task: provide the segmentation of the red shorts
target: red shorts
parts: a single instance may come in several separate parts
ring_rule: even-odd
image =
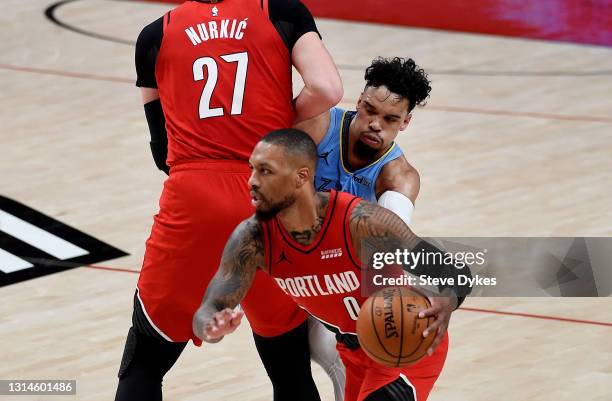
[[[196,345],[202,344],[192,331],[192,319],[201,302],[208,284],[218,268],[223,250],[230,234],[239,223],[253,214],[247,183],[250,173],[247,163],[242,161],[199,161],[182,163],[172,167],[171,174],[165,182],[160,201],[159,213],[155,216],[151,234],[146,243],[145,256],[138,283],[138,296],[149,321],[158,332],[169,341],[186,342],[191,338]],[[263,272],[257,272],[252,288],[241,304],[254,331],[259,335],[270,337],[285,333],[305,321],[307,315]]]
[[[443,342],[439,345],[431,356],[426,356],[414,365],[402,368],[389,368],[375,362],[366,355],[361,348],[352,351],[339,342],[337,348],[344,364],[346,369],[345,401],[362,401],[371,393],[399,379],[401,384],[406,386],[406,390],[413,393],[415,401],[425,401],[441,372],[445,362],[448,349],[448,335],[445,335]],[[401,390],[394,393],[401,394]]]

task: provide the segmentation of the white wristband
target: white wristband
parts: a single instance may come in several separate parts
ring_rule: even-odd
[[[399,217],[408,225],[410,225],[411,220],[414,209],[414,205],[410,199],[404,195],[398,192],[394,191],[386,191],[379,197],[378,201],[378,205],[392,211]]]

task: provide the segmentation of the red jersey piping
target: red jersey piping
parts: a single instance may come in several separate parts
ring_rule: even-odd
[[[361,271],[363,269],[359,255],[357,255],[354,249],[350,232],[350,215],[357,204],[363,199],[356,197],[349,202],[349,204],[346,209],[343,219],[344,238],[345,246],[347,249],[349,258],[356,268]]]

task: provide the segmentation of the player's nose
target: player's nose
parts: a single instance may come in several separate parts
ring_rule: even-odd
[[[256,176],[256,172],[253,170],[248,180],[247,184],[249,189],[255,189],[259,188],[259,183]]]
[[[377,132],[381,130],[381,125],[378,118],[373,118],[369,123],[369,128],[373,131]]]

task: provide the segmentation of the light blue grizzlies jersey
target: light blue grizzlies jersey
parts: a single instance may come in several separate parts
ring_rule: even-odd
[[[330,123],[328,131],[318,147],[318,161],[315,179],[315,186],[317,191],[322,191],[333,189],[350,193],[371,202],[376,202],[375,184],[379,174],[384,165],[402,155],[401,149],[393,142],[390,147],[379,159],[368,165],[354,171],[348,169],[345,162],[348,152],[348,138],[349,126],[356,113],[355,111],[346,111],[339,108],[331,108],[330,113]]]

